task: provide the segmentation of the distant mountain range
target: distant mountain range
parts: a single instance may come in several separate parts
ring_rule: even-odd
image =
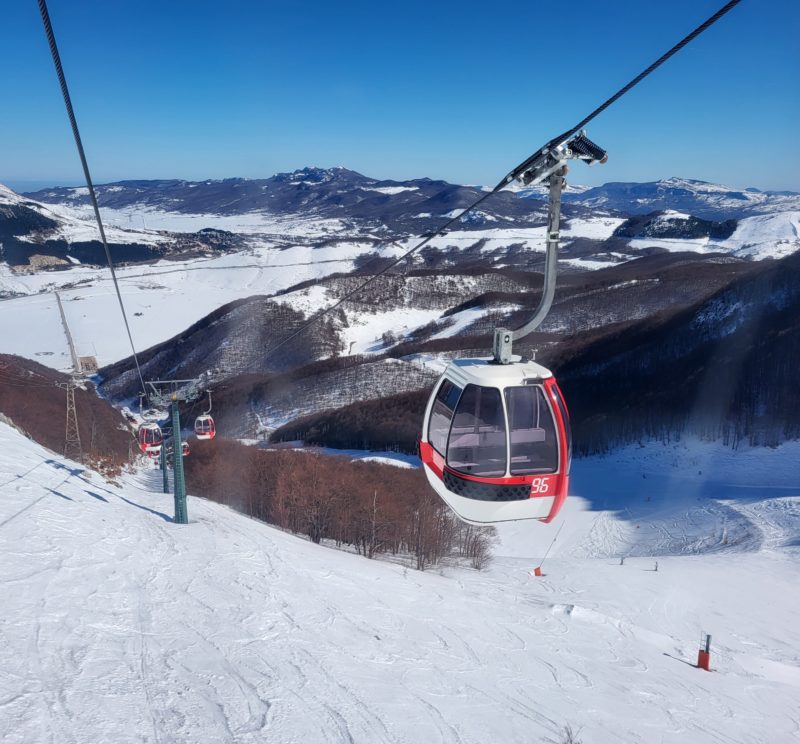
[[[125,181],[97,186],[99,206],[114,209],[123,209],[136,205],[146,208],[188,214],[240,215],[257,211],[276,215],[301,214],[360,221],[379,222],[398,232],[416,232],[424,229],[432,219],[467,206],[481,194],[480,187],[465,186],[425,178],[406,181],[378,180],[344,168],[323,169],[311,167],[288,173],[280,173],[266,179],[230,179],[193,182],[179,180]],[[473,215],[471,223],[475,225],[491,223],[509,226],[529,223],[542,217],[542,210],[538,205],[534,210],[511,191],[497,194],[487,209]],[[88,195],[85,188],[58,187],[25,194],[30,198],[46,203],[76,206],[88,204]]]
[[[327,169],[309,167],[289,173],[280,173],[266,179],[232,179],[199,181],[167,180],[124,181],[97,186],[98,199],[101,206],[118,209],[136,205],[184,213],[240,214],[263,209],[273,213],[295,213],[312,210],[319,216],[382,220],[388,222],[425,219],[429,215],[441,215],[466,206],[480,194],[481,188],[425,178],[402,181],[374,179],[343,167]],[[668,178],[648,183],[614,182],[591,188],[576,186],[567,187],[563,200],[567,204],[634,215],[669,209],[687,213],[704,219],[723,220],[787,210],[800,210],[800,193],[764,191],[752,188],[741,190],[693,179]],[[515,197],[545,198],[545,188],[514,188],[497,194],[481,211],[493,217],[519,222],[530,218],[529,208]],[[24,194],[30,198],[50,204],[89,204],[86,188],[57,187]]]
[[[740,190],[698,180],[675,178],[674,177],[653,182],[641,183],[612,182],[576,193],[565,193],[564,201],[594,209],[608,209],[631,215],[644,214],[660,210],[672,210],[688,213],[696,217],[712,220],[738,219],[749,216],[800,209],[800,193],[785,191],[762,191],[752,188]]]
[[[138,263],[238,251],[262,244],[324,246],[353,240],[363,244],[363,260],[372,260],[377,248],[431,233],[486,192],[479,186],[466,186],[424,178],[404,181],[374,179],[345,168],[320,169],[311,167],[262,179],[124,181],[96,186],[115,260],[121,263]],[[800,193],[737,190],[700,181],[672,178],[650,183],[610,183],[594,188],[570,186],[564,194],[562,260],[575,269],[593,269],[655,252],[688,250],[757,259],[786,256],[800,248]],[[0,261],[23,269],[64,268],[76,263],[99,265],[106,263],[84,187],[57,187],[20,195],[0,186]],[[502,190],[463,219],[446,237],[435,239],[419,256],[428,268],[457,265],[530,268],[533,253],[541,246],[541,234],[530,231],[546,224],[545,190],[538,187]]]

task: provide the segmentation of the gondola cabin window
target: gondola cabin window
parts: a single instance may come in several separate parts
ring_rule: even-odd
[[[558,468],[558,446],[555,423],[543,389],[536,384],[519,387],[511,387],[504,389],[508,413],[510,438],[510,475],[524,475],[555,472]]]
[[[457,406],[450,433],[447,452],[447,464],[453,469],[466,474],[490,477],[501,477],[505,475],[507,456],[505,419],[501,395],[499,388],[470,385],[466,386]]]
[[[431,412],[428,435],[428,440],[431,445],[440,455],[445,456],[448,435],[455,408],[461,394],[462,390],[449,380],[444,380],[436,396]]]

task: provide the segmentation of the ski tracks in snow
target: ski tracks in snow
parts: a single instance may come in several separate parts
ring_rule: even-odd
[[[262,742],[449,743],[557,741],[566,724],[585,729],[584,739],[594,742],[648,742],[657,731],[665,740],[773,742],[798,730],[797,715],[787,713],[797,693],[795,613],[778,611],[762,621],[749,605],[765,605],[796,564],[766,552],[754,564],[744,552],[663,559],[660,572],[634,556],[621,567],[605,558],[578,558],[568,546],[552,555],[544,577],[531,577],[527,560],[500,558],[486,571],[403,572],[401,567],[333,551],[286,534],[214,504],[189,498],[190,525],[171,524],[172,496],[153,492],[152,475],[125,479],[123,488],[101,485],[95,476],[80,478],[53,463],[31,470],[30,443],[0,427],[1,444],[19,448],[12,468],[0,457],[0,483],[13,477],[0,502],[0,521],[16,514],[0,531],[0,584],[6,601],[0,620],[0,714],[9,744],[41,742]],[[763,546],[784,545],[798,504],[777,499],[769,505],[736,504],[763,533]],[[614,555],[635,528],[604,513],[588,519],[581,546],[597,555]],[[714,675],[690,668],[700,628],[715,633]],[[661,529],[641,528],[660,545],[685,538],[676,523]],[[725,591],[724,578],[733,574],[753,598]],[[765,565],[778,577],[770,584]]]

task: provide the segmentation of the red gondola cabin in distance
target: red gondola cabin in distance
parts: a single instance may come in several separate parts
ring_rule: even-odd
[[[509,364],[496,364],[490,359],[459,359],[451,361],[434,389],[426,410],[420,441],[420,455],[429,484],[462,520],[477,524],[529,519],[551,522],[559,512],[567,496],[571,455],[571,438],[567,408],[554,376],[548,369],[531,361],[513,361]]]
[[[195,434],[198,439],[207,440],[213,439],[216,433],[214,420],[209,414],[204,414],[197,417],[195,421],[194,428]]]
[[[138,430],[137,438],[140,449],[143,453],[152,456],[158,456],[163,442],[163,434],[158,424],[152,423],[141,424]]]

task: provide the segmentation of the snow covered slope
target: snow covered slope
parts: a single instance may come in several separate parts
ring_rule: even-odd
[[[171,497],[156,493],[155,470],[127,477],[116,487],[55,456],[0,423],[0,588],[0,726],[6,743],[117,741],[121,742],[560,742],[566,725],[590,743],[790,742],[800,727],[800,678],[796,546],[659,558],[659,571],[645,555],[619,563],[592,550],[590,537],[602,528],[604,549],[615,553],[615,531],[624,527],[617,512],[587,509],[587,502],[573,498],[566,509],[566,528],[540,579],[530,574],[560,525],[518,524],[500,545],[500,556],[488,571],[452,570],[422,573],[316,546],[200,499],[189,498],[189,526],[171,524]],[[712,674],[693,668],[701,629],[713,633]],[[798,492],[781,495],[783,528],[797,530]],[[680,524],[686,500],[675,511],[663,505],[664,518]]]
[[[272,294],[300,282],[378,264],[412,245],[409,237],[437,227],[446,216],[453,216],[480,192],[474,188],[423,179],[405,182],[379,181],[348,170],[309,168],[263,180],[229,179],[221,182],[139,181],[98,186],[103,214],[118,262],[150,260],[151,264],[120,268],[123,293],[130,310],[134,339],[140,349],[165,341],[225,303],[256,294]],[[567,194],[577,205],[565,207],[561,258],[564,271],[607,268],[655,251],[721,253],[757,260],[784,256],[800,248],[798,195],[769,195],[676,178],[649,184],[611,184],[595,189],[574,189]],[[81,353],[97,356],[101,365],[117,361],[128,354],[107,272],[75,262],[103,263],[91,209],[86,203],[86,188],[50,189],[31,195],[49,202],[45,205],[0,186],[0,259],[0,295],[11,299],[0,307],[0,351],[48,360],[61,370],[68,362],[64,353],[51,357],[49,352],[65,345],[51,330],[55,316],[53,297],[24,297],[62,287],[66,313]],[[541,260],[544,248],[544,205],[506,192],[493,199],[490,206],[447,235],[433,238],[418,258],[418,266],[442,271],[460,266],[529,270]],[[683,235],[678,221],[661,219],[662,229],[651,235],[618,231],[626,220],[603,210],[631,205],[628,213],[714,204],[714,215],[733,203],[769,213],[732,221],[725,238]],[[378,348],[383,329],[398,325],[391,313],[381,320],[352,318],[353,332],[344,340],[355,352]],[[434,319],[424,308],[405,308],[416,313],[399,324],[409,329]],[[26,317],[26,333],[18,333],[19,317]],[[191,260],[155,261],[165,255]],[[33,271],[37,267],[56,267],[62,271]]]
[[[0,185],[0,265],[8,264],[29,270],[44,267],[65,267],[83,262],[104,264],[105,259],[92,213],[79,214],[75,210],[59,205],[45,205],[22,196]],[[152,260],[165,252],[167,245],[175,242],[169,235],[133,229],[131,225],[107,226],[107,239],[118,261],[127,260]],[[0,296],[5,289],[0,285]]]
[[[629,248],[636,249],[658,248],[668,251],[677,252],[692,251],[700,253],[725,253],[731,256],[756,260],[779,259],[797,252],[800,248],[800,211],[786,211],[770,214],[753,216],[739,220],[731,235],[725,239],[711,237],[706,235],[681,239],[676,237],[637,237],[629,242]],[[689,221],[689,215],[666,212],[665,215],[673,215],[671,222]]]
[[[77,217],[74,210],[55,204],[47,206],[20,195],[0,183],[0,208],[9,210],[13,207],[24,208],[46,220],[54,223],[52,231],[48,231],[48,239],[76,242],[98,240],[98,234],[93,212],[87,209],[85,216]],[[166,239],[157,233],[131,229],[111,227],[106,232],[109,243],[126,243],[135,242],[147,244],[156,244]],[[34,242],[32,237],[26,235],[23,240]],[[88,195],[88,189],[83,189]]]

